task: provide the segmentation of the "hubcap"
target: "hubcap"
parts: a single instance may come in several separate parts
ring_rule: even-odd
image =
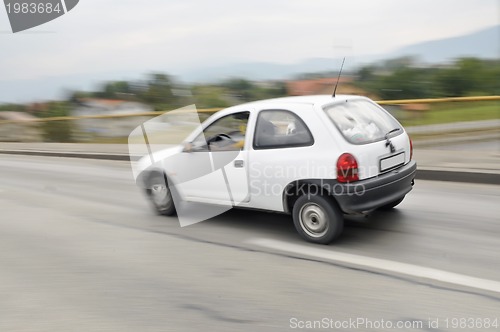
[[[326,215],[323,209],[318,205],[314,203],[308,203],[303,205],[299,213],[299,218],[300,224],[305,233],[310,236],[315,238],[320,237],[325,235],[328,230],[328,224]]]
[[[166,185],[164,184],[154,184],[151,188],[151,197],[154,203],[159,207],[166,207],[170,204],[171,200],[171,196],[170,191]]]

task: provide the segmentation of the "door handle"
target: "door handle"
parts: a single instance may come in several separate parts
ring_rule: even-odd
[[[244,161],[242,160],[235,160],[234,163],[234,167],[237,168],[243,168],[244,164]]]

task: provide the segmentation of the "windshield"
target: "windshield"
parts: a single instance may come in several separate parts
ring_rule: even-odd
[[[390,114],[377,105],[367,100],[350,100],[343,103],[327,106],[323,109],[348,142],[355,144],[364,144],[385,139],[385,136],[392,131],[391,136],[395,136],[402,133],[401,126]]]

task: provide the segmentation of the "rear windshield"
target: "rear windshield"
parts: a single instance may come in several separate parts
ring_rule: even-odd
[[[402,133],[401,125],[388,113],[377,105],[369,101],[360,99],[358,100],[351,100],[325,107],[324,110],[329,117],[348,142],[355,144],[365,144],[385,139],[386,134],[391,133],[389,136],[395,136]]]

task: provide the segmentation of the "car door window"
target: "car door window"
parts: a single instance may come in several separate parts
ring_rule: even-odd
[[[254,149],[290,148],[295,147],[309,146],[314,144],[314,139],[304,122],[295,114],[289,111],[283,110],[265,110],[260,112],[257,121],[255,132],[253,145]]]
[[[217,120],[204,129],[202,133],[193,141],[193,151],[210,151],[214,152],[219,151],[238,151],[243,149],[244,145],[247,125],[249,116],[249,112],[240,112],[225,116]]]

